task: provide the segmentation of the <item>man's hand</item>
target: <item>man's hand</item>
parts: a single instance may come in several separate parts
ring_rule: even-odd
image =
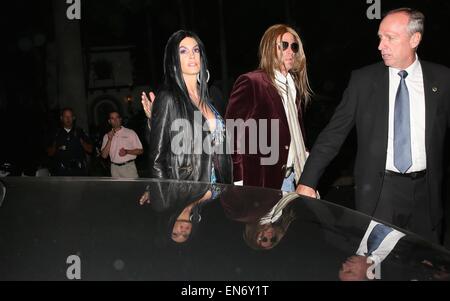
[[[317,196],[316,191],[312,188],[305,185],[299,184],[296,190],[297,193],[301,195],[307,196],[313,198],[317,198]]]
[[[128,153],[126,149],[122,148],[121,148],[119,152],[119,156],[122,157],[126,156]]]
[[[148,98],[145,92],[142,92],[141,98],[141,102],[145,113],[148,119],[152,118],[151,117],[151,110],[153,102],[155,99],[155,94],[152,92],[149,93],[149,97]]]
[[[115,131],[113,130],[111,130],[107,135],[109,140],[112,140],[113,136],[115,135]]]
[[[342,281],[358,281],[367,280],[367,273],[372,263],[367,257],[363,256],[352,256],[345,261],[342,265],[341,269],[339,272],[339,279]]]

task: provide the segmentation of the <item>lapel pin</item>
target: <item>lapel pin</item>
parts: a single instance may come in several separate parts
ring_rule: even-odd
[[[432,87],[432,91],[435,92],[439,91],[438,90],[438,88],[436,87]]]

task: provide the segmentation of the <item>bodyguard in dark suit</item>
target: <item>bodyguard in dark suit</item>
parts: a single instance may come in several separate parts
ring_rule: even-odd
[[[330,122],[317,139],[308,159],[297,189],[298,193],[315,197],[315,191],[318,181],[328,164],[336,155],[351,129],[356,125],[358,148],[355,165],[356,201],[356,209],[365,213],[416,233],[435,242],[439,241],[443,213],[442,205],[443,157],[445,135],[450,122],[450,69],[443,66],[423,61],[418,58],[416,52],[422,38],[424,21],[423,13],[410,9],[405,8],[390,11],[381,22],[378,33],[380,39],[379,48],[384,62],[368,66],[353,72],[348,86],[342,100]]]

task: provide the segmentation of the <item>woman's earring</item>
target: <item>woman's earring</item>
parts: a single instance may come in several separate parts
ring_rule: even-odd
[[[199,223],[201,220],[201,216],[199,212],[195,212],[190,215],[189,219],[191,223]]]
[[[206,82],[208,83],[210,79],[210,75],[209,70],[206,70],[207,76]],[[201,82],[200,81],[200,74],[201,73],[197,74],[197,81],[200,85]]]

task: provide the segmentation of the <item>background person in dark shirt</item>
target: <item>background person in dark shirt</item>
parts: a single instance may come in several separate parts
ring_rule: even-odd
[[[87,176],[86,157],[86,153],[90,154],[93,149],[92,143],[82,129],[75,126],[74,123],[75,118],[73,110],[69,108],[62,109],[61,118],[61,126],[52,137],[47,150],[48,155],[51,160],[51,174],[54,176]]]

